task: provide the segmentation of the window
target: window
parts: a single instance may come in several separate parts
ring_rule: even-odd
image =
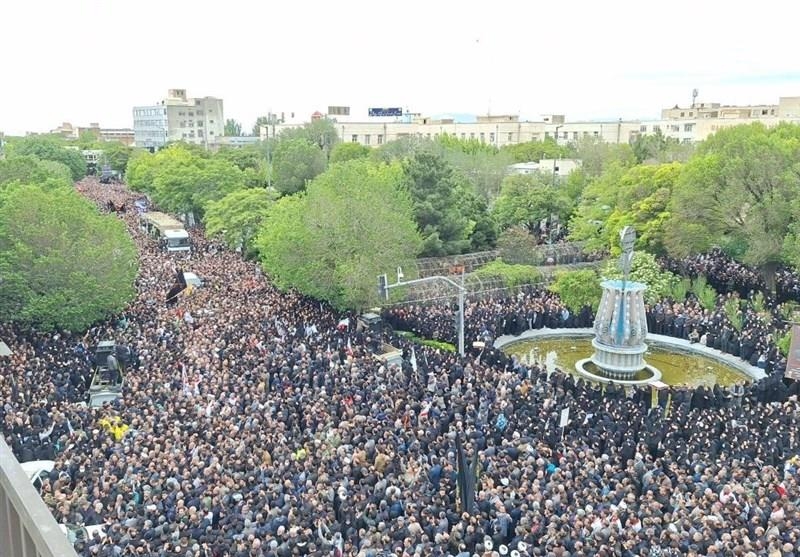
[[[197,123],[197,127],[203,127],[203,122],[202,120],[198,120]]]
[[[214,124],[215,121],[213,120],[208,121],[211,123],[209,124]]]
[[[579,136],[579,132],[575,131],[574,133],[573,131],[573,140],[578,140]]]
[[[196,113],[197,116],[201,116],[203,115],[203,111],[201,110],[197,110]]]
[[[185,116],[185,112],[179,111],[178,114],[178,116]]]
[[[509,132],[508,135],[508,142],[513,142],[513,132]]]
[[[371,135],[369,134],[365,134],[364,137],[364,144],[366,145],[370,145],[371,141]]]
[[[645,125],[641,125],[640,128],[640,132],[645,133],[647,130],[647,126]]]
[[[186,127],[186,122],[185,120],[180,122],[180,127]]]
[[[194,112],[190,111],[189,113],[188,111],[188,116],[191,117],[192,117],[194,116]]]
[[[461,139],[464,140],[466,139],[466,133],[462,132],[461,135]]]
[[[495,143],[495,134],[494,132],[490,132],[489,136],[489,140],[491,144]]]
[[[480,140],[481,142],[485,142],[485,134],[484,132],[480,132],[479,137],[480,135]]]
[[[693,117],[694,114],[692,114],[694,113],[690,111],[689,113],[689,117]]]
[[[203,137],[203,130],[197,130],[197,137]]]
[[[356,134],[352,134],[351,138],[351,142],[356,143],[358,142],[358,135]]]
[[[685,124],[684,127],[684,131],[687,132],[692,132],[694,124]]]
[[[653,126],[653,132],[657,132],[660,131],[660,125],[656,125],[658,124],[654,125]]]
[[[598,131],[594,131],[593,134],[594,137],[599,137],[599,133]]]
[[[766,115],[768,114],[768,110],[766,109],[762,109],[761,115],[762,113],[762,115]]]
[[[430,140],[431,139],[431,135],[430,133],[426,133],[426,139]]]
[[[378,134],[377,137],[377,144],[382,146],[384,137],[383,134]]]
[[[550,137],[550,132],[546,131],[545,134],[545,139],[549,139]]]
[[[681,117],[684,117],[685,115],[684,111],[683,113],[682,111],[680,114]]]
[[[476,133],[472,132],[470,134],[470,139],[475,139],[475,134]]]
[[[671,125],[670,128],[672,132],[679,132],[680,130],[680,126],[678,125]]]

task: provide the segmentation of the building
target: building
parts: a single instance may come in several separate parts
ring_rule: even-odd
[[[661,119],[647,120],[584,121],[569,122],[563,114],[545,114],[537,121],[522,120],[516,115],[495,115],[477,116],[473,121],[465,122],[446,117],[437,118],[405,113],[402,118],[358,120],[349,115],[342,117],[329,113],[327,117],[333,120],[339,137],[342,141],[358,143],[370,147],[377,147],[391,141],[406,138],[435,139],[445,134],[466,140],[476,140],[499,147],[536,140],[552,139],[561,144],[570,144],[589,138],[611,143],[628,143],[640,136],[658,133],[685,144],[702,141],[715,132],[726,127],[755,122],[760,122],[767,126],[774,126],[781,122],[800,123],[800,97],[780,97],[778,104],[746,106],[730,106],[717,103],[696,103],[687,109],[676,106],[661,110]],[[264,139],[279,135],[282,130],[301,126],[302,122],[278,122],[269,126],[261,126],[260,137]],[[315,112],[310,119],[322,118],[321,113]]]
[[[68,122],[64,122],[59,126],[49,131],[50,134],[59,135],[67,139],[79,139],[83,134],[90,133],[96,137],[98,141],[118,141],[126,145],[133,145],[134,139],[134,130],[129,128],[104,128],[100,127],[99,123],[90,123],[88,127],[74,126]]]
[[[157,150],[172,141],[182,141],[207,146],[216,143],[217,139],[224,135],[224,121],[223,100],[215,97],[188,98],[185,89],[170,89],[166,98],[155,105],[133,107],[134,133],[135,146]]]

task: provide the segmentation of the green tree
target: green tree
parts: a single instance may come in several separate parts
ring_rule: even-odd
[[[234,191],[244,188],[244,174],[234,164],[220,158],[203,157],[179,144],[162,149],[154,155],[148,154],[137,155],[129,162],[128,181],[133,188],[150,194],[157,205],[166,211],[178,213],[192,213],[202,218],[206,202],[217,200]]]
[[[281,198],[270,210],[256,242],[263,266],[280,288],[295,288],[305,294],[328,301],[337,307],[361,309],[377,303],[377,276],[399,265],[411,269],[421,245],[421,240],[414,224],[412,201],[403,186],[403,174],[399,165],[376,164],[366,160],[353,160],[333,166],[310,183],[306,192]]]
[[[220,236],[231,249],[242,249],[243,253],[248,256],[253,255],[253,241],[268,213],[277,198],[276,193],[260,188],[249,188],[235,191],[216,201],[211,201],[207,204],[204,220],[207,235],[211,237]]]
[[[567,271],[558,273],[554,282],[549,286],[549,290],[558,294],[561,300],[573,313],[577,313],[585,306],[589,306],[596,312],[602,293],[599,279],[595,271],[585,269],[583,270]]]
[[[627,168],[636,164],[636,157],[630,145],[626,144],[614,144],[605,142],[597,138],[587,137],[580,140],[577,144],[577,156],[581,161],[582,171],[590,178],[597,177],[604,173],[607,167],[614,164]]]
[[[406,180],[406,184],[414,203],[414,212],[417,224],[423,236],[423,256],[437,256],[462,253],[470,249],[471,244],[470,236],[479,216],[476,210],[475,197],[466,181],[448,164],[441,157],[425,152],[420,152],[402,162]]]
[[[267,116],[258,116],[253,126],[251,135],[255,136],[260,137],[261,133],[260,130],[261,126],[267,126],[273,123],[271,119]],[[270,138],[272,134],[270,130]]]
[[[654,134],[637,136],[631,145],[637,163],[654,163],[687,162],[694,149],[693,144],[683,144],[674,138],[666,138],[659,128]]]
[[[226,119],[224,127],[224,135],[227,136],[237,137],[242,135],[242,124],[234,119]]]
[[[371,149],[358,143],[348,142],[342,142],[335,145],[331,151],[329,161],[331,164],[369,157]]]
[[[571,158],[575,156],[575,151],[573,147],[560,145],[552,138],[548,138],[543,141],[536,140],[527,142],[504,146],[502,150],[510,154],[514,163],[527,162],[537,162],[543,159],[552,159]]]
[[[0,310],[0,320],[18,322],[44,328],[61,328],[79,332],[108,314],[121,311],[133,296],[137,257],[135,248],[122,222],[114,217],[100,215],[95,207],[70,188],[43,189],[37,186],[17,185],[6,189],[0,196]]]
[[[9,156],[16,155],[20,156],[31,155],[43,160],[49,160],[62,163],[70,168],[73,180],[78,180],[86,176],[86,162],[78,147],[71,148],[67,147],[63,140],[50,136],[29,136],[22,138],[16,138],[13,142],[9,142],[8,149]]]
[[[47,190],[56,187],[69,187],[72,183],[72,177],[70,169],[61,163],[50,161],[43,161],[33,156],[12,156],[0,161],[0,190],[15,182],[25,184],[38,184]]]
[[[316,146],[324,152],[326,160],[328,155],[335,144],[339,141],[334,122],[326,118],[321,118],[307,123],[300,127],[287,129],[282,131],[279,136],[280,140],[302,139]]]
[[[673,190],[681,175],[682,167],[680,163],[658,165],[640,165],[629,168],[614,164],[607,168],[603,175],[594,181],[584,190],[583,197],[570,223],[571,239],[587,242],[587,248],[598,250],[609,250],[615,254],[619,253],[619,232],[628,224],[637,230],[637,247],[657,254],[663,254],[667,223],[670,217],[669,207]]]
[[[274,185],[282,194],[287,195],[302,191],[308,182],[324,171],[326,166],[326,159],[324,154],[317,145],[310,143],[306,138],[282,139],[277,142],[272,161]]]
[[[769,290],[774,291],[775,268],[790,254],[785,245],[795,221],[792,208],[800,196],[800,175],[798,163],[800,156],[800,126],[786,124],[770,129],[758,123],[744,126],[736,126],[719,131],[704,142],[687,164],[673,193],[665,242],[670,254],[679,257],[707,250],[715,244],[740,257],[742,261],[761,270]]]
[[[675,289],[675,283],[679,281],[679,277],[668,271],[663,270],[654,256],[648,252],[638,251],[634,253],[629,276],[629,280],[646,284],[645,300],[649,303],[654,303],[665,297],[670,296]],[[604,279],[623,279],[623,274],[617,259],[611,259],[606,264],[601,273]]]
[[[520,225],[525,227],[532,233],[536,231],[539,222],[556,214],[561,222],[566,222],[572,209],[570,200],[558,186],[553,186],[549,179],[538,173],[533,174],[517,174],[509,176],[504,180],[502,190],[493,208],[493,215],[500,228],[504,229]]]
[[[108,164],[112,170],[115,170],[124,175],[127,169],[128,162],[133,152],[133,148],[118,141],[112,141],[110,142],[104,142],[101,147],[103,152],[102,159],[102,164]]]

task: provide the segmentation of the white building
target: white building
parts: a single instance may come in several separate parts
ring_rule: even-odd
[[[133,107],[135,146],[157,149],[172,141],[181,141],[208,146],[224,135],[224,115],[222,99],[212,97],[188,98],[184,89],[170,89],[165,99],[154,105]]]

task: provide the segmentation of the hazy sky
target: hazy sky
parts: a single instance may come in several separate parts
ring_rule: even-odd
[[[800,63],[797,30],[800,3],[790,0],[733,3],[704,0],[609,0],[508,1],[504,0],[309,1],[305,0],[0,0],[0,132],[48,131],[65,120],[81,126],[95,121],[106,127],[132,127],[132,105],[153,103],[164,97],[168,88],[186,88],[190,96],[222,96],[226,117],[239,119],[248,130],[256,117],[270,110],[306,113],[332,105],[348,105],[365,118],[368,106],[398,106],[425,114],[462,113],[512,113],[536,120],[543,113],[565,114],[568,120],[608,118],[657,118],[662,107],[690,103],[692,88],[699,88],[699,100],[727,103],[777,103],[778,96],[800,96]]]

